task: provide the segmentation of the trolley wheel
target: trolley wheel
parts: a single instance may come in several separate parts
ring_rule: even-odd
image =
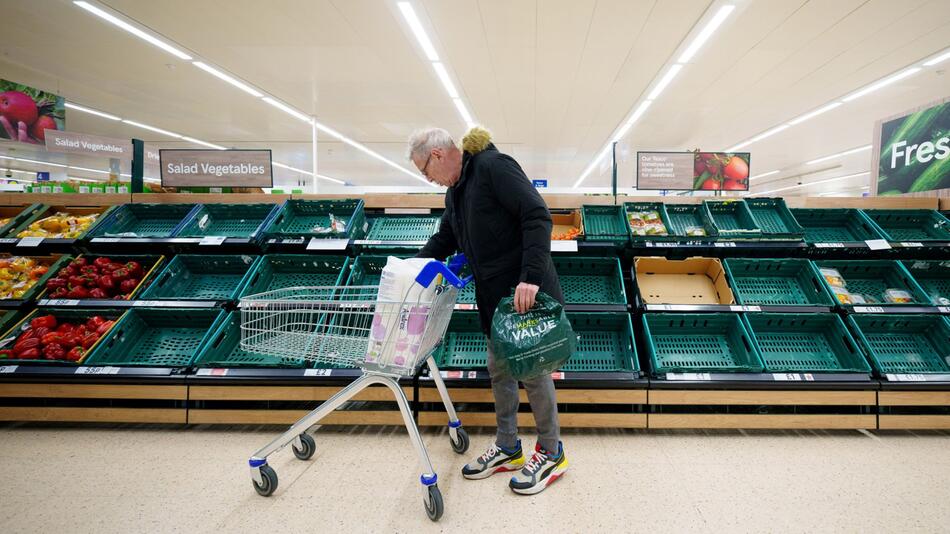
[[[444,505],[441,493],[437,485],[434,484],[427,487],[428,493],[428,500],[424,504],[428,518],[433,521],[438,521],[444,513]]]
[[[263,482],[260,484],[255,480],[252,479],[252,483],[256,492],[260,495],[266,497],[271,495],[276,489],[278,485],[278,478],[276,473],[273,468],[266,464],[264,464],[259,469],[261,477]]]
[[[468,449],[470,444],[470,440],[468,435],[464,428],[460,427],[456,429],[457,436],[457,440],[452,440],[450,436],[451,444],[453,451],[459,454],[464,454]]]
[[[309,460],[313,455],[315,451],[315,442],[313,438],[306,433],[301,433],[299,437],[303,445],[302,449],[297,449],[296,445],[292,446],[294,455],[300,460]]]

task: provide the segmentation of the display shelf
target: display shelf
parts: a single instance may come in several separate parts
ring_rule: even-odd
[[[763,233],[747,204],[741,200],[705,200],[702,205],[702,216],[715,227],[719,239],[763,239]]]
[[[49,255],[26,255],[20,256],[43,262],[47,267],[47,271],[36,279],[35,283],[18,298],[0,299],[0,309],[18,309],[34,300],[45,293],[46,285],[47,281],[72,260],[72,256],[69,255],[51,254]],[[0,255],[0,261],[11,260],[13,256]],[[4,269],[9,269],[9,267],[1,267]]]
[[[835,305],[835,300],[821,281],[821,276],[811,261],[803,259],[751,259],[729,258],[723,261],[724,267],[737,301],[741,305],[750,305],[824,307],[829,308]]]
[[[866,247],[865,241],[885,239],[879,230],[861,210],[848,208],[844,209],[814,209],[794,208],[789,210],[799,225],[803,227],[805,241],[810,245],[831,244],[835,247],[820,247],[824,248],[840,248],[854,246],[859,248]]]
[[[860,344],[869,357],[874,368],[881,376],[896,375],[943,375],[950,374],[950,363],[945,358],[950,352],[950,320],[945,317],[929,315],[914,316],[910,315],[889,315],[852,316],[847,317],[848,324]]]
[[[667,373],[759,372],[763,370],[763,363],[744,322],[738,314],[697,314],[651,313],[643,315],[644,341],[651,364],[651,372],[655,375],[663,375]]]
[[[224,300],[178,300],[174,299],[164,300],[115,300],[85,299],[81,300],[75,299],[39,299],[36,305],[55,308],[116,308],[121,309],[140,308],[220,308],[231,302]]]
[[[437,215],[424,216],[416,215],[377,215],[369,219],[369,227],[364,239],[357,239],[353,241],[354,245],[367,249],[390,249],[421,248],[431,236],[437,232],[440,223],[441,217]]]
[[[206,243],[214,241],[210,238],[220,238],[245,239],[250,242],[254,242],[263,237],[263,232],[281,206],[273,204],[200,204],[188,217],[176,231],[174,237],[198,239],[199,244],[203,239]]]
[[[901,210],[874,209],[864,211],[868,217],[876,226],[885,239],[892,242],[939,242],[944,243],[950,241],[950,221],[945,217],[935,210]]]
[[[64,273],[69,273],[66,269],[75,261],[81,259],[90,264],[101,258],[105,257],[115,263],[127,265],[131,262],[138,263],[142,272],[139,278],[139,282],[125,299],[69,299],[65,296],[53,297],[54,292],[45,287],[39,301],[40,305],[49,305],[66,301],[65,303],[56,305],[76,306],[109,307],[109,303],[115,306],[119,303],[135,300],[152,280],[154,275],[164,267],[166,259],[165,255],[111,255],[107,257],[99,254],[80,254],[77,258],[64,262],[51,278],[56,277],[62,269]],[[82,277],[81,271],[75,274]],[[75,267],[81,270],[83,266]]]
[[[20,205],[10,205],[0,206],[0,219],[7,220],[0,225],[0,236],[5,237],[9,234],[16,228],[20,227],[25,221],[32,221],[47,208],[42,203],[35,203],[26,206]]]
[[[778,373],[864,373],[870,375],[871,370],[861,350],[838,315],[829,313],[821,314],[805,313],[783,314],[764,313],[760,314],[748,314],[743,317],[767,372]]]
[[[764,239],[800,240],[804,238],[804,229],[796,220],[787,207],[783,199],[779,198],[751,198],[744,201],[749,209],[756,224],[761,230]]]
[[[950,261],[944,260],[932,260],[928,261],[914,260],[907,260],[902,263],[930,300],[931,305],[943,307],[950,306]]]
[[[135,243],[142,239],[150,239],[171,238],[182,226],[191,214],[198,208],[198,204],[124,204],[116,207],[107,215],[101,218],[86,235],[91,244],[125,242]]]
[[[258,265],[249,276],[239,295],[248,295],[262,293],[290,287],[338,286],[344,284],[349,273],[350,259],[344,256],[323,256],[279,254],[269,254],[262,257]]]
[[[623,206],[615,205],[585,205],[581,206],[581,213],[584,229],[584,241],[601,242],[607,242],[613,245],[620,246],[625,245],[629,239],[629,232]]]
[[[895,260],[863,260],[859,261],[819,261],[815,263],[819,270],[824,268],[837,270],[845,284],[849,299],[854,299],[859,294],[866,302],[844,302],[840,296],[836,296],[840,306],[855,313],[882,313],[887,310],[897,311],[907,308],[919,313],[930,306],[930,300],[901,263]],[[905,291],[911,295],[912,301],[907,303],[892,303],[886,301],[885,292],[890,289]],[[821,280],[829,294],[835,295],[834,286],[823,273]]]
[[[299,241],[307,244],[311,238],[337,240],[359,238],[368,230],[369,225],[365,218],[363,201],[358,199],[334,199],[332,200],[287,200],[277,208],[263,231],[269,243],[280,244]],[[335,221],[344,227],[334,229],[330,221]]]
[[[113,325],[100,335],[93,344],[86,348],[81,358],[75,362],[64,359],[48,360],[40,354],[35,358],[20,358],[15,356],[1,360],[4,365],[16,365],[22,368],[33,366],[46,366],[72,368],[85,363],[101,349],[104,339],[115,329],[115,325],[125,316],[125,310],[116,308],[102,309],[77,308],[69,309],[58,309],[38,308],[26,315],[17,323],[11,326],[4,332],[0,341],[0,349],[12,349],[22,334],[31,329],[31,321],[41,316],[53,315],[61,324],[64,320],[75,323],[85,323],[93,316],[99,316],[104,319],[114,321]],[[74,345],[80,344],[78,337]],[[66,352],[72,347],[64,347]],[[55,333],[54,330],[47,333]],[[35,348],[40,349],[40,345]]]
[[[256,270],[260,261],[259,256],[231,255],[176,255],[153,280],[140,295],[140,300],[184,300],[227,301],[239,298],[247,283]]]

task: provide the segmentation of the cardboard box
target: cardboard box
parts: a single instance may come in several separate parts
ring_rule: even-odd
[[[648,304],[735,304],[734,296],[728,282],[720,259],[696,257],[683,260],[671,260],[660,257],[640,257],[635,259],[635,270],[636,282],[641,299]]]
[[[552,230],[552,237],[559,234],[563,234],[574,228],[578,229],[580,232],[577,237],[582,236],[584,228],[581,214],[579,210],[573,210],[569,213],[551,213],[553,225]]]

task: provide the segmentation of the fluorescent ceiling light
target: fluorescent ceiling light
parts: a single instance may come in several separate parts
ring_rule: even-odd
[[[197,144],[211,148],[219,150],[227,150],[227,148],[222,146],[207,142],[186,136],[182,136],[181,139],[192,143]]]
[[[735,8],[735,5],[723,5],[706,25],[699,33],[682,53],[677,61],[680,63],[687,63],[697,53],[709,38],[713,35],[715,31],[728,17]]]
[[[317,178],[336,183],[340,185],[345,185],[345,182],[340,180],[323,175],[319,174],[315,174]]]
[[[747,193],[750,195],[759,195],[784,191],[826,183],[841,180],[848,179],[870,174],[868,170],[864,172],[856,173],[827,179],[790,186],[771,190],[751,193]]]
[[[165,130],[144,124],[129,120],[123,118],[122,122],[134,126],[179,139],[183,138],[181,135]]]
[[[669,68],[665,74],[654,87],[647,97],[648,100],[652,100],[656,99],[679,72],[683,68],[683,64],[674,64]]]
[[[783,124],[766,131],[748,140],[725,150],[725,152],[732,152],[769,137],[778,133],[788,128],[789,124]]]
[[[924,66],[929,67],[937,64],[945,60],[950,59],[950,50],[948,50],[938,55],[923,63]]]
[[[95,15],[154,45],[183,60],[192,60],[192,57],[173,46],[129,23],[85,1],[74,1],[74,4]]]
[[[635,122],[642,116],[652,103],[652,100],[646,100],[641,102],[634,112],[624,124],[613,138],[613,141],[616,142],[623,138]]]
[[[6,159],[28,163],[36,164],[41,165],[46,165],[63,168],[67,168],[67,165],[63,164],[56,163],[50,162],[46,162],[35,160],[23,158],[4,156],[0,156],[0,159]]]
[[[922,69],[919,67],[913,67],[891,76],[883,79],[853,93],[841,99],[844,102],[849,102],[856,99],[887,86],[900,80],[908,77],[916,73]]]
[[[78,181],[87,182],[100,182],[100,180],[95,179],[85,178],[73,176],[67,176],[67,178]]]
[[[774,170],[765,173],[759,174],[755,176],[751,176],[749,179],[750,181],[752,180],[761,178],[767,176],[773,175],[778,173],[782,171],[780,170]]]
[[[609,144],[602,149],[602,150],[588,166],[581,175],[577,181],[573,184],[572,188],[577,188],[586,178],[590,173],[600,162],[603,158],[607,156],[610,151],[612,145]]]
[[[449,96],[453,99],[459,98],[459,95],[447,72],[444,65],[439,62],[434,62],[432,65]]]
[[[474,122],[463,101],[459,98],[453,98],[453,101],[459,113],[463,119],[469,129],[474,126]]]
[[[312,118],[275,99],[268,97],[264,97],[263,100],[269,104],[291,115],[300,120],[308,123],[312,123]]]
[[[433,62],[440,60],[433,45],[416,14],[410,2],[398,2],[398,6],[403,16],[413,33],[417,41],[423,50],[428,60]]]
[[[788,125],[796,125],[800,123],[815,117],[840,106],[844,103],[841,102],[833,102],[833,103],[826,105],[811,112],[801,116],[788,122]]]
[[[69,169],[78,170],[88,172],[103,174],[110,174],[110,171],[105,171],[101,170],[82,167],[74,166],[68,166]]]
[[[122,118],[106,113],[102,112],[72,103],[67,101],[64,106],[69,109],[73,109],[94,115],[111,120],[118,121]]]
[[[272,165],[278,167],[282,168],[303,174],[309,176],[315,176],[312,172],[297,168],[278,162],[272,162]],[[319,174],[315,174],[317,178],[333,182],[341,185],[345,185],[345,182],[331,177]]]
[[[848,155],[860,152],[871,149],[873,145],[866,145],[857,148],[851,149],[846,151],[831,155],[812,160],[805,163],[807,165],[819,163],[829,160]]]
[[[238,88],[255,97],[261,98],[264,95],[255,89],[231,76],[212,67],[200,61],[196,61],[191,64],[222,80]]]

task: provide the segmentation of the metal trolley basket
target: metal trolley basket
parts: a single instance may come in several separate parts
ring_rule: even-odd
[[[259,495],[270,496],[279,484],[276,473],[267,463],[266,457],[292,443],[295,456],[304,461],[315,453],[315,441],[305,431],[367,387],[376,384],[384,385],[392,391],[422,466],[421,482],[425,488],[424,503],[429,519],[438,520],[443,512],[443,502],[435,473],[404,394],[398,383],[400,377],[413,376],[424,362],[428,365],[449,417],[449,433],[453,450],[461,455],[468,449],[469,439],[460,422],[432,355],[443,339],[459,292],[472,278],[461,279],[457,276],[466,261],[463,255],[452,258],[449,266],[433,260],[423,268],[400,301],[377,300],[379,286],[342,286],[285,288],[241,298],[241,348],[247,351],[362,368],[363,375],[334,395],[252,456],[249,461],[253,485]]]

